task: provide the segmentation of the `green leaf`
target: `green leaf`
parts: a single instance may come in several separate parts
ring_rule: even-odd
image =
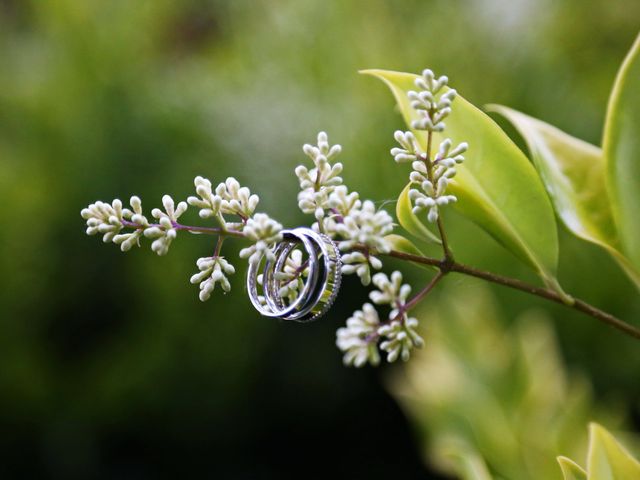
[[[607,183],[613,214],[618,231],[622,251],[632,264],[636,271],[640,271],[640,192],[640,34],[623,63],[619,71],[610,97],[604,131],[603,146],[607,175]]]
[[[385,240],[391,245],[392,249],[403,253],[407,253],[413,255],[424,256],[420,249],[416,246],[408,239],[400,235],[395,234],[391,234],[384,237]]]
[[[462,480],[493,480],[493,478],[489,472],[483,459],[476,452],[454,452],[456,453],[451,453],[447,456],[454,462],[456,472]]]
[[[427,242],[441,243],[440,239],[426,227],[412,211],[412,205],[409,196],[409,192],[411,188],[411,184],[408,184],[401,193],[396,204],[396,215],[401,226],[411,234],[417,238]]]
[[[588,480],[587,473],[578,465],[570,459],[564,456],[560,456],[556,458],[558,462],[562,471],[564,480]]]
[[[614,257],[636,285],[640,288],[640,270],[634,268],[630,261],[621,253],[616,230],[606,188],[606,177],[604,156],[601,149],[574,137],[546,123],[507,107],[499,105],[488,105],[487,109],[502,115],[511,122],[527,142],[534,164],[542,179],[556,212],[567,228],[577,236],[605,248]]]
[[[456,143],[467,141],[470,146],[466,155],[466,161],[450,186],[450,192],[459,198],[454,207],[483,228],[524,263],[535,270],[550,287],[562,292],[555,278],[558,255],[557,229],[551,205],[538,176],[527,158],[498,126],[484,113],[463,98],[459,96],[455,100],[452,113],[447,119],[446,135]],[[416,75],[382,70],[366,70],[362,72],[383,80],[390,88],[408,125],[418,116],[408,103],[407,92],[414,89]],[[420,143],[426,148],[426,131],[413,131]],[[436,140],[440,141],[442,137],[436,134]]]
[[[632,457],[616,439],[605,429],[601,426],[596,424],[590,424],[590,442],[588,458],[588,480],[633,480],[640,479],[640,463]]]

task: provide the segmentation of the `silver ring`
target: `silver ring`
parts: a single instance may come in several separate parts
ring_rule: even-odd
[[[341,281],[341,265],[340,253],[335,243],[326,235],[317,233],[311,229],[302,227],[283,231],[283,240],[272,247],[275,259],[267,260],[263,270],[263,288],[264,302],[261,302],[257,291],[259,263],[250,265],[247,277],[247,284],[250,300],[258,312],[265,316],[304,322],[316,320],[329,310],[337,296]],[[308,255],[308,264],[309,274],[299,295],[288,306],[280,295],[276,274],[282,270],[292,250],[301,242]]]
[[[313,289],[315,282],[306,281],[303,290],[297,299],[291,304],[292,308],[275,308],[274,302],[267,296],[267,283],[273,269],[273,261],[267,260],[263,273],[264,302],[261,302],[257,291],[258,279],[258,268],[261,261],[250,264],[247,275],[247,287],[250,300],[254,307],[261,315],[269,317],[281,317],[283,313],[287,315],[296,309],[301,303],[306,304],[309,296]],[[282,230],[283,240],[274,246],[274,254],[281,251],[289,245],[294,245],[299,242],[302,242],[309,257],[309,262],[314,264],[317,263],[317,257],[316,250],[312,244],[306,236],[296,234],[291,230]]]
[[[268,260],[265,265],[263,273],[263,284],[265,300],[270,309],[280,318],[287,319],[291,315],[295,315],[300,309],[304,309],[309,302],[310,297],[313,293],[318,277],[318,268],[316,267],[318,260],[318,255],[317,250],[306,234],[298,229],[283,231],[283,241],[279,242],[274,248],[275,262]],[[281,271],[291,251],[297,246],[299,242],[302,242],[309,256],[308,260],[309,276],[305,282],[302,290],[296,299],[288,305],[285,305],[279,294],[279,290],[275,273]]]

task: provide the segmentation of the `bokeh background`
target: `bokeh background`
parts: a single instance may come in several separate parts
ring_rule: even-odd
[[[182,200],[191,194],[196,174],[219,182],[232,175],[261,195],[261,208],[288,226],[310,223],[296,208],[297,181],[292,170],[305,159],[300,148],[322,130],[343,147],[344,178],[350,187],[392,209],[407,174],[389,156],[393,131],[403,125],[383,84],[357,73],[362,68],[384,68],[417,72],[427,66],[450,77],[452,85],[474,104],[505,103],[599,145],[608,94],[618,67],[640,28],[640,2],[629,0],[186,0],[179,2],[164,0],[0,0],[0,475],[4,478],[127,478],[449,478],[423,457],[432,431],[394,399],[404,367],[345,369],[335,345],[335,331],[366,299],[367,291],[349,278],[335,308],[321,321],[303,327],[261,318],[251,308],[243,288],[244,268],[238,268],[232,292],[201,303],[188,279],[195,270],[195,259],[212,250],[211,239],[182,234],[165,257],[158,258],[147,246],[122,255],[118,248],[85,236],[80,209],[94,200],[139,195],[148,209],[159,204],[164,192]],[[493,287],[481,291],[496,307],[476,312],[500,332],[532,309],[545,319],[544,335],[557,336],[561,366],[548,370],[576,372],[589,386],[593,403],[617,416],[627,430],[639,429],[640,350],[635,342],[589,318],[517,293]],[[639,294],[604,252],[560,230],[560,279],[567,290],[637,325],[640,314]],[[463,261],[536,282],[531,274],[480,230],[452,212],[446,220],[457,256]],[[430,327],[437,331],[450,320],[442,313],[476,296],[477,282],[457,277],[430,299],[422,319],[429,351]],[[402,266],[415,288],[425,281],[424,271]],[[458,322],[457,334],[474,344],[473,325]],[[488,347],[467,362],[471,366],[496,354]],[[226,256],[233,258],[241,246],[225,243]],[[473,408],[475,389],[459,391]],[[551,350],[539,348],[533,362],[544,361]],[[527,330],[523,344],[540,338]],[[501,389],[512,387],[505,376]]]

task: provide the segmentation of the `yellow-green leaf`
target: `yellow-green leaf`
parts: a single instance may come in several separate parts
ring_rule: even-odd
[[[534,164],[542,179],[556,212],[567,228],[578,237],[604,247],[614,258],[640,289],[640,271],[621,253],[606,186],[605,162],[602,149],[574,137],[548,124],[517,111],[501,105],[489,105],[486,109],[500,114],[510,121],[527,142]]]
[[[384,237],[385,240],[390,244],[392,249],[400,252],[418,256],[424,256],[420,249],[416,246],[408,239],[400,235],[395,234],[391,234]]]
[[[558,456],[557,460],[561,468],[564,480],[588,480],[587,473],[578,465],[570,459],[563,456]]]
[[[634,267],[636,271],[640,271],[640,198],[640,34],[618,72],[609,101],[604,133],[603,146],[607,175],[607,183],[612,210],[619,236],[622,251]]]
[[[456,143],[464,141],[469,143],[465,164],[460,167],[457,175],[450,186],[450,192],[458,197],[455,208],[483,228],[524,263],[535,270],[549,286],[561,292],[555,278],[558,254],[557,230],[552,208],[543,186],[533,167],[525,156],[491,118],[459,95],[454,102],[452,114],[446,120],[447,127],[444,133]],[[368,70],[361,72],[382,79],[390,87],[408,126],[417,116],[407,99],[407,91],[415,89],[414,81],[417,76],[412,74],[380,70]],[[426,133],[422,131],[413,131],[419,142],[426,148]],[[436,134],[436,140],[440,141],[443,137]]]
[[[590,442],[588,458],[588,480],[633,480],[640,479],[640,463],[630,455],[620,443],[605,429],[601,426],[596,424],[590,424]]]
[[[441,243],[440,239],[426,227],[416,215],[412,212],[412,205],[409,196],[409,192],[411,188],[411,184],[408,184],[401,193],[396,204],[396,215],[401,226],[411,234],[417,238],[427,242]]]
[[[457,475],[463,480],[493,480],[493,479],[480,455],[474,452],[451,452],[448,456],[454,463]]]

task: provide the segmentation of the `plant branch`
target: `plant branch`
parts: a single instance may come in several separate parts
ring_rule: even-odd
[[[403,260],[439,268],[442,275],[452,272],[458,273],[479,278],[549,300],[581,312],[605,323],[636,339],[640,339],[640,329],[623,321],[612,315],[582,300],[578,299],[571,305],[566,304],[562,296],[550,289],[540,287],[512,278],[499,275],[455,262],[405,253],[393,250],[386,255]]]
[[[426,154],[423,161],[427,170],[427,175],[428,179],[435,188],[433,173],[433,168],[434,162],[432,162],[431,154],[433,139],[433,132],[429,129],[427,136],[427,147]],[[445,258],[449,261],[453,263],[453,255],[450,249],[440,213],[437,217],[437,225]],[[430,114],[433,115],[434,111]]]
[[[444,276],[445,274],[443,271],[439,271],[423,289],[406,303],[402,308],[403,312],[407,312],[416,306],[436,285]]]
[[[212,235],[218,235],[223,237],[230,236],[241,238],[244,238],[244,234],[240,231],[220,228],[221,227],[210,227],[192,226],[184,225],[174,222],[172,226],[177,230],[186,231],[193,233],[200,233]],[[144,229],[150,227],[157,227],[161,228],[161,224],[155,224],[143,225],[126,220],[122,220],[122,225],[125,227],[135,229]]]
[[[219,235],[217,240],[215,249],[213,257],[219,257],[221,252],[221,250],[225,237],[221,235]]]

